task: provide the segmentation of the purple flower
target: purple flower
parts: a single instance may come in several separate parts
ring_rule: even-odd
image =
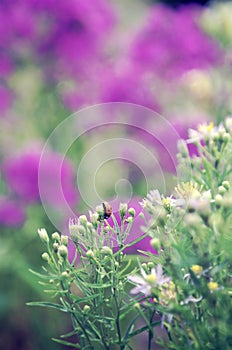
[[[77,192],[75,186],[75,175],[72,163],[68,159],[63,160],[61,155],[52,152],[43,159],[43,165],[39,169],[41,154],[37,152],[31,153],[30,152],[14,157],[6,161],[3,165],[3,173],[10,190],[26,201],[33,202],[40,200],[40,196],[38,180],[38,175],[40,175],[40,187],[43,186],[46,190],[46,202],[51,205],[60,206],[66,201],[72,206],[77,203]],[[63,195],[62,197],[57,190],[60,185],[60,178],[61,180]]]
[[[152,71],[162,78],[175,78],[187,71],[196,68],[201,69],[205,69],[220,63],[221,55],[219,45],[202,31],[197,23],[197,19],[201,14],[202,9],[192,6],[184,6],[177,11],[163,5],[156,5],[150,13],[145,26],[137,36],[131,50],[131,55],[136,64],[146,71]]]
[[[121,68],[119,73],[115,72],[117,67],[108,72],[108,76],[103,79],[101,96],[100,98],[102,102],[125,102],[132,103],[145,106],[154,110],[159,113],[160,109],[152,93],[151,88],[151,83],[147,80],[145,76],[141,75],[139,71],[135,69],[135,65],[128,63],[130,65]]]
[[[15,200],[6,198],[7,197],[0,197],[0,225],[9,226],[18,226],[22,225],[25,219],[25,212],[23,206],[22,208],[22,203],[20,203]]]

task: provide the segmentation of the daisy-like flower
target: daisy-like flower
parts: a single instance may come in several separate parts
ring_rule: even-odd
[[[201,187],[196,183],[195,183],[191,181],[185,183],[183,182],[177,185],[175,189],[176,192],[178,197],[184,201],[183,205],[184,204],[188,205],[188,207],[198,211],[202,213],[206,213],[210,212],[211,199],[212,199],[210,190],[206,191],[202,191],[202,187]]]
[[[131,293],[134,294],[142,293],[146,296],[152,295],[152,291],[156,288],[163,285],[164,284],[170,282],[171,278],[170,277],[163,274],[163,270],[161,265],[159,263],[156,268],[152,268],[150,274],[146,274],[146,273],[141,267],[141,275],[143,276],[136,275],[128,276],[128,280],[136,285],[136,287],[131,290]]]
[[[208,141],[222,139],[220,140],[228,139],[229,135],[229,133],[227,133],[225,128],[223,124],[221,122],[218,126],[214,126],[214,125],[213,121],[209,123],[204,123],[199,125],[197,129],[198,130],[190,129],[189,132],[189,139],[185,142],[189,143],[193,143],[203,141],[207,142]]]
[[[211,123],[204,123],[199,125],[197,129],[198,130],[193,129],[189,129],[189,139],[185,142],[189,143],[193,143],[201,141],[206,141],[212,138],[216,130],[216,127],[215,127],[213,122],[209,122]]]
[[[164,195],[160,195],[159,191],[157,189],[149,192],[150,193],[146,196],[148,197],[142,200],[144,201],[140,203],[144,209],[149,209],[150,207],[157,206],[163,207],[169,213],[170,213],[173,207],[183,204],[179,199],[175,199],[171,197],[173,196],[167,197],[162,196]]]

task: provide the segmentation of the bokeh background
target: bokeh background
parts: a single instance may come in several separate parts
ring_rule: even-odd
[[[61,122],[80,109],[106,102],[123,102],[141,105],[165,117],[180,138],[186,138],[188,128],[208,121],[219,122],[232,113],[232,3],[228,1],[195,1],[95,0],[0,0],[0,7],[0,320],[0,349],[11,350],[62,349],[59,344],[54,343],[49,339],[71,330],[68,317],[59,315],[54,311],[27,307],[25,302],[33,300],[44,300],[43,287],[38,284],[36,278],[29,272],[29,268],[40,269],[42,248],[37,236],[37,229],[45,226],[50,233],[57,229],[48,217],[41,201],[38,183],[39,164],[43,148],[49,136]],[[89,150],[103,141],[117,137],[128,138],[140,143],[155,155],[164,175],[168,189],[176,172],[175,162],[165,151],[165,144],[175,152],[177,138],[170,135],[169,130],[161,127],[162,145],[147,133],[132,127],[106,125],[116,116],[107,112],[100,120],[107,126],[90,130],[72,143],[64,157],[59,152],[59,144],[70,144],[69,134],[65,132],[57,144],[51,144],[42,171],[43,184],[46,194],[44,200],[51,210],[65,225],[68,219],[64,214],[64,200],[77,215],[91,209],[79,190],[88,188],[89,175],[77,182],[78,166]],[[102,199],[114,198],[116,189],[120,196],[128,195],[135,204],[147,193],[146,173],[153,181],[155,187],[159,188],[156,166],[145,161],[140,168],[135,159],[143,156],[127,149],[121,158],[106,162],[98,169],[92,158],[88,173],[94,172],[96,189]],[[153,129],[158,126],[151,117],[143,121],[147,128]],[[64,198],[57,193],[57,178],[60,173]],[[148,248],[146,241],[143,247]]]

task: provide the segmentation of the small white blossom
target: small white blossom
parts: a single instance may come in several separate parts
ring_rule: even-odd
[[[189,143],[193,143],[201,141],[205,141],[209,140],[213,138],[218,129],[218,127],[215,127],[213,122],[209,122],[211,123],[204,123],[199,125],[197,129],[198,130],[193,129],[189,129],[189,139],[185,142]]]
[[[156,268],[152,268],[150,274],[146,274],[146,273],[141,267],[141,275],[143,276],[136,275],[128,276],[128,280],[135,284],[137,286],[131,290],[132,295],[133,294],[142,293],[146,296],[148,296],[152,294],[152,290],[157,287],[169,282],[170,282],[171,278],[169,276],[163,275],[163,271],[162,267],[159,263]]]
[[[140,204],[145,208],[149,208],[153,206],[159,206],[164,208],[170,211],[172,207],[178,206],[183,204],[181,200],[172,198],[172,196],[168,197],[164,197],[162,194],[161,196],[158,190],[153,190],[148,193],[147,198],[143,199],[143,202]]]

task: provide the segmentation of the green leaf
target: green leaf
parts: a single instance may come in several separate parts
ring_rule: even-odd
[[[76,295],[72,294],[70,294],[70,297],[74,300],[75,304],[82,303],[86,302],[93,299],[100,296],[98,295],[100,294],[95,294],[85,297],[80,297]]]
[[[70,346],[74,348],[81,349],[80,345],[78,344],[76,344],[66,341],[60,339],[52,338],[52,340],[60,344],[67,345],[65,346]]]
[[[45,307],[54,308],[64,312],[68,312],[69,311],[62,306],[62,305],[49,302],[29,302],[27,303],[26,304],[26,305],[31,306],[36,306]]]

